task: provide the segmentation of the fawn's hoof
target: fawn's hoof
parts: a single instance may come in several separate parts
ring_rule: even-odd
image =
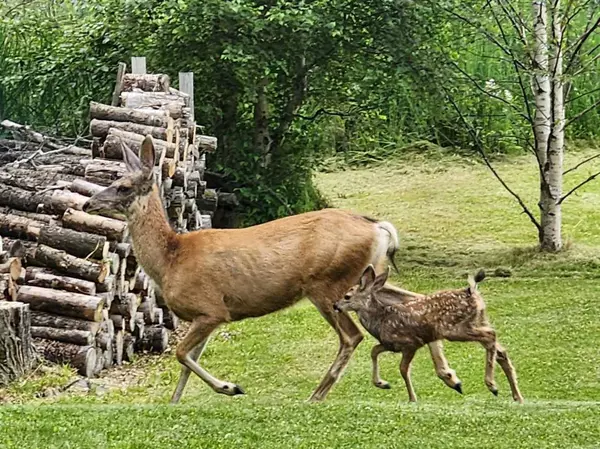
[[[458,393],[463,394],[462,385],[459,381],[454,387],[451,387],[458,392]]]
[[[375,382],[374,384],[377,388],[384,389],[391,389],[391,385],[388,382],[384,381],[377,381],[379,382]]]

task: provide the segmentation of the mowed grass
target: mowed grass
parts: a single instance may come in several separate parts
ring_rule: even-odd
[[[410,447],[438,448],[592,448],[600,445],[600,353],[599,258],[600,240],[599,183],[591,183],[565,203],[564,232],[569,249],[558,255],[541,255],[535,251],[535,230],[485,167],[467,160],[445,157],[432,160],[413,158],[365,169],[318,175],[317,182],[335,206],[387,219],[399,228],[402,246],[397,259],[402,273],[392,279],[403,287],[423,292],[465,285],[465,274],[484,266],[491,275],[498,266],[511,271],[511,278],[489,277],[481,286],[492,321],[517,370],[526,404],[514,405],[501,370],[495,371],[501,395],[494,398],[484,386],[484,350],[476,344],[445,343],[446,355],[463,382],[463,397],[443,385],[435,376],[427,349],[420,350],[413,364],[413,380],[420,403],[408,405],[406,392],[398,371],[399,355],[387,354],[381,357],[382,376],[392,384],[392,390],[378,390],[370,384],[370,336],[359,346],[345,374],[323,404],[305,402],[335,356],[338,341],[319,314],[307,302],[270,316],[229,325],[211,341],[202,359],[203,366],[218,377],[240,383],[248,395],[232,398],[215,394],[193,376],[179,406],[167,405],[180,369],[173,356],[145,358],[122,371],[137,379],[134,386],[100,395],[66,395],[48,399],[35,399],[36,386],[45,385],[44,378],[15,385],[10,391],[22,404],[0,407],[0,447],[144,448],[299,447],[305,448]],[[496,162],[499,169],[534,208],[537,192],[536,172],[527,157]],[[582,180],[598,166],[591,164],[566,182],[566,189]],[[590,154],[568,155],[567,167]]]

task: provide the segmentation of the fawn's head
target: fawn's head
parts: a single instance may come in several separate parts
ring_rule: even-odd
[[[360,279],[359,284],[352,287],[344,296],[345,297],[334,304],[334,309],[340,311],[353,311],[358,312],[369,307],[374,295],[384,286],[388,278],[390,272],[389,268],[383,273],[377,276],[373,266],[369,265],[365,270]]]
[[[92,196],[83,206],[83,211],[90,213],[100,213],[104,211],[116,212],[128,217],[143,209],[152,191],[154,183],[153,171],[155,159],[155,151],[151,135],[147,135],[141,146],[139,157],[125,144],[121,141],[123,158],[127,171],[126,175],[113,183],[105,189]]]

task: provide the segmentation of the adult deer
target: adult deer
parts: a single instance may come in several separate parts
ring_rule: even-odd
[[[310,399],[322,400],[340,377],[354,350],[364,337],[347,313],[334,313],[333,305],[360,277],[369,263],[381,269],[387,255],[392,258],[398,246],[397,232],[389,222],[379,222],[346,212],[330,209],[302,214],[243,229],[211,229],[182,234],[175,233],[168,224],[153,175],[155,152],[151,136],[147,136],[141,146],[139,158],[124,144],[123,155],[128,174],[88,200],[83,209],[91,214],[105,211],[120,212],[127,218],[135,254],[140,264],[161,291],[170,309],[179,317],[191,323],[189,331],[177,347],[176,356],[183,366],[178,384],[172,398],[173,404],[179,401],[192,370],[216,392],[228,395],[244,394],[243,389],[238,385],[215,378],[198,364],[198,360],[212,332],[223,323],[266,315],[292,305],[304,297],[309,298],[339,337],[339,350],[336,358]],[[437,343],[430,346],[434,359],[445,361],[441,348]]]

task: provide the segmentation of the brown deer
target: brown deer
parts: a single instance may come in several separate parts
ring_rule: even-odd
[[[495,395],[499,394],[494,379],[494,362],[498,362],[508,379],[514,400],[522,404],[523,398],[518,387],[515,370],[506,352],[497,341],[495,331],[490,325],[485,312],[485,303],[476,285],[486,277],[483,269],[474,277],[469,277],[469,287],[462,289],[441,291],[430,295],[416,295],[409,299],[410,293],[390,285],[386,285],[389,270],[378,276],[372,266],[368,266],[361,278],[359,284],[352,287],[343,298],[334,304],[334,309],[344,313],[351,311],[357,312],[361,324],[381,343],[372,348],[373,380],[376,386],[390,385],[379,377],[377,358],[383,351],[402,352],[400,370],[408,391],[410,402],[416,402],[416,398],[410,377],[410,365],[417,350],[424,345],[436,340],[445,339],[452,341],[478,341],[486,348],[486,368],[485,381],[487,388]]]
[[[339,349],[335,360],[310,399],[315,401],[322,400],[340,377],[352,354],[364,337],[347,313],[334,313],[333,305],[359,278],[369,264],[381,267],[387,255],[391,260],[398,247],[397,231],[390,223],[377,221],[339,210],[329,209],[297,215],[242,229],[210,229],[182,234],[175,233],[168,223],[153,175],[155,152],[152,138],[148,135],[142,143],[139,157],[123,144],[123,155],[128,174],[88,200],[83,209],[89,213],[118,212],[126,217],[138,261],[160,290],[169,307],[178,317],[191,323],[188,333],[178,345],[175,355],[183,366],[178,384],[172,398],[173,403],[179,402],[191,370],[216,392],[231,395],[244,394],[243,389],[238,385],[215,378],[197,363],[212,332],[223,323],[266,315],[292,305],[307,296],[339,336]],[[438,342],[429,346],[439,367],[438,376],[448,365]]]

